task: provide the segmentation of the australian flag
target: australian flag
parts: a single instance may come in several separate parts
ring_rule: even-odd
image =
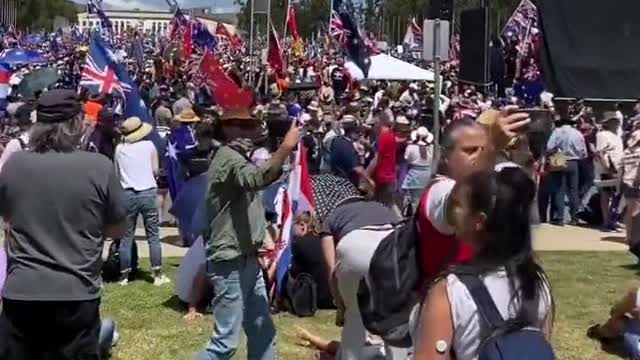
[[[101,4],[102,0],[88,0],[87,6],[87,10],[88,14],[92,14],[97,15],[100,20],[101,25],[101,29],[109,34],[111,34],[112,29],[113,25],[109,17],[105,13],[102,9]]]
[[[341,44],[349,57],[361,70],[366,78],[368,74],[371,64],[369,53],[359,30],[350,15],[342,6],[342,0],[333,0],[333,11],[337,13],[337,18],[334,22],[332,14],[332,34],[334,34],[339,25],[342,30],[341,35]]]
[[[149,111],[138,93],[138,88],[129,75],[124,65],[117,62],[115,55],[100,36],[94,36],[92,40],[83,71],[80,86],[88,89],[93,93],[101,93],[117,95],[121,96],[124,100],[124,118],[137,117],[142,121],[153,125],[153,121]],[[155,130],[152,134],[151,139],[157,147],[163,148],[159,135]]]

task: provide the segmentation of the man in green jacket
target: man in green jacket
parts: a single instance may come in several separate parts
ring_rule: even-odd
[[[214,330],[206,349],[197,356],[197,360],[230,359],[236,353],[240,340],[240,330],[242,325],[247,336],[248,358],[264,360],[274,359],[275,327],[270,315],[270,310],[265,284],[256,255],[266,236],[266,221],[260,191],[280,178],[283,164],[297,145],[300,131],[294,126],[289,130],[278,150],[273,154],[270,162],[263,167],[256,167],[247,156],[251,146],[251,140],[259,134],[258,122],[247,109],[225,112],[220,121],[225,144],[217,150],[209,169],[207,195],[207,216],[208,228],[206,235],[207,274],[214,288],[213,312],[215,313]]]

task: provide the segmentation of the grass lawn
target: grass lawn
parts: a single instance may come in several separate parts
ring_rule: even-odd
[[[556,314],[554,332],[554,345],[559,359],[589,360],[620,359],[602,351],[599,345],[585,336],[586,330],[591,323],[604,321],[611,304],[621,296],[626,289],[634,283],[640,270],[632,266],[633,258],[625,253],[595,253],[557,252],[541,254],[544,267],[551,279],[556,305]],[[173,286],[156,288],[146,280],[135,281],[125,288],[114,284],[107,285],[103,301],[102,316],[117,320],[121,337],[113,359],[130,360],[193,359],[197,351],[203,348],[212,330],[212,316],[189,324],[182,320],[183,310],[178,308]],[[320,312],[315,318],[301,319],[285,314],[275,316],[278,332],[278,350],[280,359],[311,359],[313,354],[307,350],[296,345],[295,326],[302,326],[328,338],[337,338],[340,330],[333,325],[333,312]],[[173,278],[179,259],[168,259],[168,274]],[[236,358],[242,359],[247,357],[242,349]],[[142,259],[143,269],[148,269],[148,260]]]

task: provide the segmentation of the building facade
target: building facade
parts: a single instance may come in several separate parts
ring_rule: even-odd
[[[18,0],[0,0],[0,24],[1,24],[7,27],[12,26],[17,26],[18,8]]]
[[[105,10],[104,12],[110,19],[113,24],[113,32],[120,33],[132,29],[138,30],[151,33],[164,33],[170,30],[170,23],[174,16],[172,12],[166,11],[123,10]],[[78,13],[78,28],[82,31],[89,29],[93,29],[100,28],[100,19],[94,14],[90,14],[86,12]],[[214,33],[217,21],[211,21],[216,15],[200,16],[196,15],[197,18],[201,19],[206,26]],[[231,33],[235,32],[235,25],[224,21],[229,18],[228,14],[222,14],[227,17],[220,19],[225,24]]]

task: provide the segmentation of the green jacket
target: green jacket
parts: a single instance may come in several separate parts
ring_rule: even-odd
[[[262,245],[266,236],[266,228],[265,211],[262,204],[261,191],[278,179],[281,173],[281,169],[275,168],[270,164],[259,169],[244,155],[228,146],[222,146],[217,152],[210,165],[208,172],[208,183],[206,197],[206,212],[208,227],[205,237],[207,241],[206,248],[207,259],[214,262],[231,260],[240,256],[248,256],[255,255]]]

